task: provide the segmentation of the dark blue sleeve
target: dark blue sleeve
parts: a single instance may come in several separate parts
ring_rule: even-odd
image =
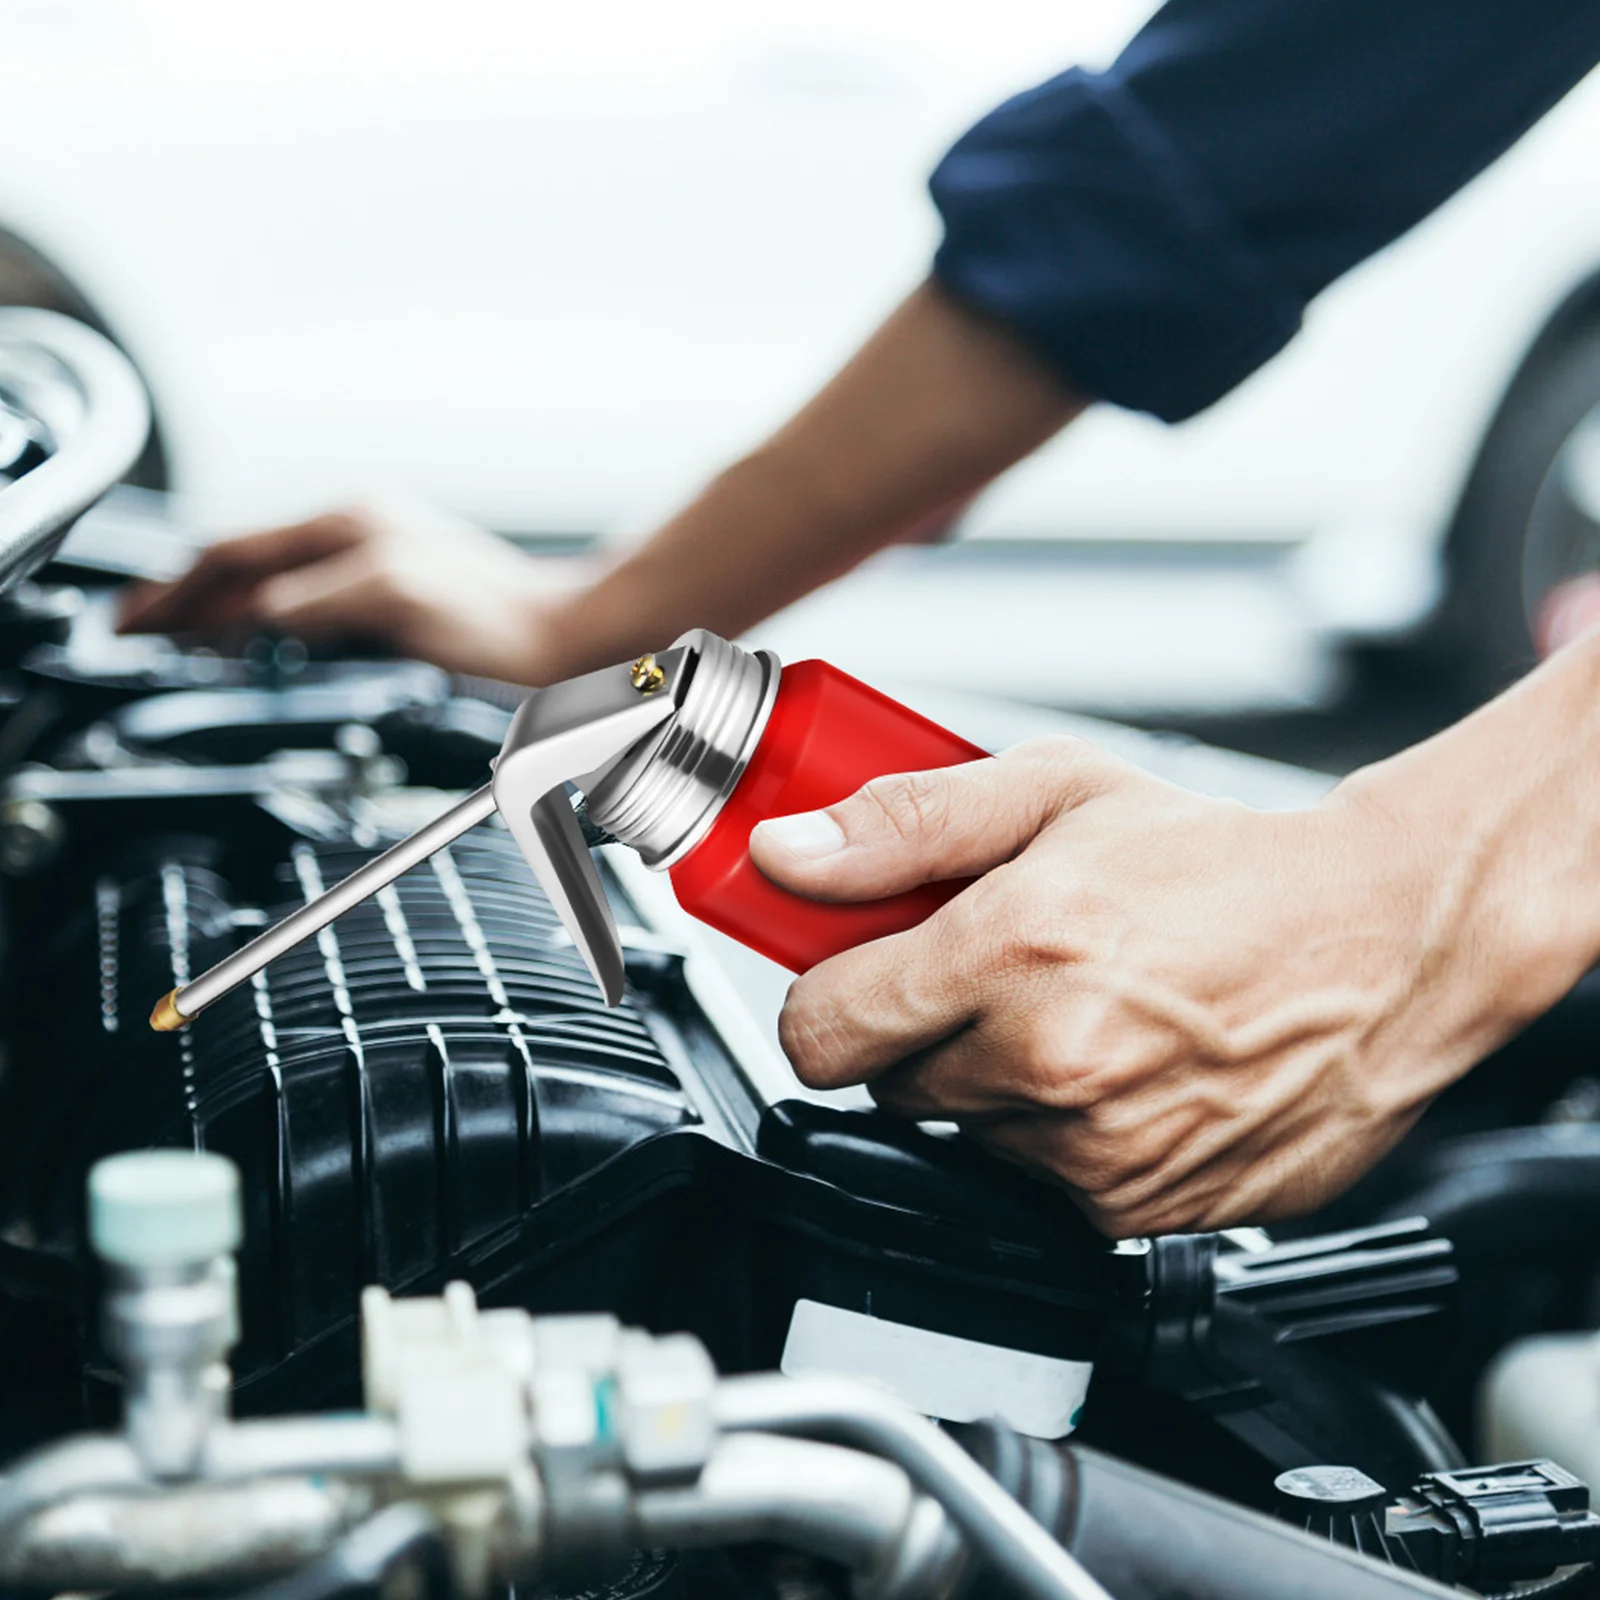
[[[1007,323],[1083,392],[1173,421],[1210,405],[1274,354],[1297,332],[1306,303],[1331,281],[1412,226],[1500,154],[1600,60],[1600,0],[1169,0],[1106,72],[1070,71],[1002,105],[958,141],[930,182],[946,229],[933,272],[955,297]]]

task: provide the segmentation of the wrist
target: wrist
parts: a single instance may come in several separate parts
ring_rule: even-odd
[[[1489,842],[1496,863],[1487,892],[1504,925],[1503,941],[1515,959],[1514,975],[1521,991],[1507,1006],[1520,1026],[1559,1000],[1600,958],[1600,635],[1598,631],[1566,647],[1481,715],[1499,710],[1506,763],[1517,767],[1503,834]]]
[[[1459,885],[1473,870],[1451,850],[1417,775],[1398,773],[1385,763],[1353,773],[1311,812],[1285,813],[1281,825],[1291,832],[1285,858],[1316,862],[1291,939],[1307,968],[1306,990],[1337,1013],[1348,1007],[1354,1023],[1351,1092],[1381,1116],[1408,1119],[1500,1043],[1514,1029],[1477,967],[1486,950],[1476,928],[1483,907],[1459,905]]]
[[[1571,646],[1505,694],[1433,739],[1352,775],[1330,796],[1329,807],[1362,817],[1375,901],[1406,901],[1421,960],[1416,980],[1449,1000],[1463,1038],[1476,1039],[1473,1062],[1555,1003],[1600,957],[1600,639],[1600,633]]]
[[[510,621],[501,661],[494,675],[510,682],[540,687],[586,670],[581,661],[582,619],[575,609],[580,598],[594,584],[601,564],[594,557],[526,557],[520,571],[506,575],[499,598]]]

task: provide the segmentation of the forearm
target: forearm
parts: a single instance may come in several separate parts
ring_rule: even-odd
[[[1334,793],[1333,805],[1380,809],[1401,831],[1410,848],[1396,860],[1420,861],[1428,900],[1423,939],[1453,953],[1464,1043],[1475,1059],[1554,1003],[1600,958],[1600,632],[1568,646],[1502,696],[1431,740],[1354,775]]]
[[[548,624],[553,659],[540,664],[540,677],[561,676],[603,664],[699,625],[733,636],[905,535],[914,525],[975,492],[1070,421],[1086,404],[1007,332],[962,308],[931,284],[915,290],[830,383],[776,435],[723,473],[657,533],[563,603]]]

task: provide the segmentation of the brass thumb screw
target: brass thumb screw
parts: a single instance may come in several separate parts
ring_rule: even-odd
[[[657,662],[653,654],[645,654],[636,660],[631,669],[630,676],[632,686],[642,694],[651,694],[662,688],[666,681],[666,672]]]

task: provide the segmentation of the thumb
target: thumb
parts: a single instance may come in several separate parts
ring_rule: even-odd
[[[750,857],[764,874],[796,893],[820,900],[878,899],[934,881],[976,876],[1012,858],[1053,818],[1102,790],[1122,769],[1122,764],[1079,738],[1034,740],[997,757],[934,770],[875,778],[850,797],[825,809],[769,819],[757,825],[750,837]]]

